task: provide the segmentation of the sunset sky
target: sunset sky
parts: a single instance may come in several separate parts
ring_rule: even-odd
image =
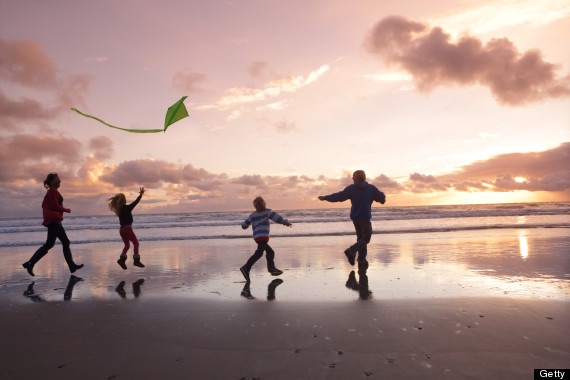
[[[389,206],[554,201],[570,201],[570,3],[566,0],[366,0],[264,0],[204,1],[144,0],[56,1],[0,0],[0,183],[0,217],[40,216],[45,174],[57,170],[62,180],[61,192],[73,215],[109,214],[105,199],[117,192],[125,192],[131,202],[142,185],[148,189],[138,213],[250,210],[253,197],[261,194],[273,209],[335,207],[317,200],[317,196],[341,190],[350,183],[352,170],[364,169],[370,181],[387,194]],[[167,108],[184,95],[190,116],[158,134],[135,134],[113,129],[70,111],[71,106],[122,128],[161,129]]]

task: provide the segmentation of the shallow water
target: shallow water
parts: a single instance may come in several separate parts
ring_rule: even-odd
[[[151,242],[141,243],[141,255],[147,268],[135,268],[128,262],[129,270],[123,271],[115,262],[123,245],[119,243],[97,243],[71,245],[76,262],[86,264],[85,268],[74,274],[82,280],[71,278],[62,256],[61,247],[56,246],[34,268],[37,277],[30,277],[20,264],[29,258],[33,250],[28,247],[0,248],[0,297],[3,302],[33,302],[70,300],[74,302],[85,302],[91,300],[124,300],[128,302],[142,302],[146,299],[166,297],[179,299],[200,298],[218,300],[240,300],[244,302],[319,301],[351,301],[367,298],[372,302],[391,299],[412,299],[491,296],[541,299],[570,300],[570,236],[565,228],[528,229],[503,229],[431,233],[374,235],[368,251],[369,268],[365,272],[349,265],[343,253],[344,249],[353,242],[354,237],[344,236],[272,238],[270,243],[276,252],[276,265],[285,272],[279,277],[272,277],[265,269],[265,258],[257,262],[252,271],[249,288],[238,269],[254,251],[255,243],[249,239],[233,239]]]

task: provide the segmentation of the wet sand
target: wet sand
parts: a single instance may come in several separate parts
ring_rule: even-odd
[[[277,280],[264,269],[264,257],[253,268],[249,288],[238,270],[252,252],[255,244],[248,239],[141,243],[141,255],[147,267],[123,270],[115,263],[122,244],[71,245],[76,262],[87,265],[71,277],[65,265],[58,245],[34,268],[37,277],[30,277],[20,265],[35,249],[28,247],[0,249],[0,341],[0,376],[16,379],[44,378],[127,379],[153,378],[248,379],[319,379],[376,378],[433,379],[532,378],[534,368],[567,368],[570,363],[569,321],[570,311],[570,238],[566,229],[461,232],[436,234],[375,235],[369,249],[369,268],[365,271],[350,266],[342,253],[351,237],[331,237],[272,239],[278,267],[285,272]]]

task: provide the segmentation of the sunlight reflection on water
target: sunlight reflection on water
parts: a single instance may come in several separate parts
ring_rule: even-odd
[[[267,272],[264,257],[253,267],[249,288],[238,269],[253,252],[254,242],[247,240],[212,240],[185,242],[146,242],[140,246],[145,268],[135,268],[128,262],[129,269],[123,272],[116,263],[117,243],[73,245],[74,257],[87,266],[75,274],[83,281],[72,281],[62,258],[60,248],[55,247],[35,268],[36,277],[30,278],[20,266],[30,252],[13,249],[9,254],[3,248],[2,257],[0,295],[22,302],[29,300],[62,301],[69,292],[71,282],[72,301],[86,301],[92,299],[136,302],[155,297],[196,298],[254,301],[355,301],[366,291],[372,292],[371,299],[407,299],[444,297],[507,296],[564,300],[570,300],[570,238],[564,229],[502,230],[468,231],[453,233],[374,235],[368,251],[369,268],[364,272],[346,262],[343,251],[354,240],[346,235],[312,238],[275,238],[270,241],[276,252],[276,265],[285,272],[278,279]]]

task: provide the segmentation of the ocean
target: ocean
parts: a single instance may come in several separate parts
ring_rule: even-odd
[[[373,229],[375,234],[391,234],[449,232],[453,231],[516,228],[570,228],[570,202],[551,202],[547,203],[418,206],[398,207],[374,206],[372,211]],[[250,211],[155,214],[137,214],[135,208],[133,227],[140,241],[196,240],[201,239],[251,239],[251,228],[243,230],[239,224],[249,216]],[[324,209],[290,210],[275,210],[294,224],[292,228],[272,224],[271,237],[294,236],[300,237],[354,235],[354,229],[350,221],[348,208],[328,208]],[[119,226],[118,219],[113,213],[102,216],[72,216],[65,214],[64,225],[72,244],[82,244],[121,241],[118,231]],[[45,242],[46,230],[41,224],[41,217],[35,218],[0,218],[0,247],[39,246]]]

